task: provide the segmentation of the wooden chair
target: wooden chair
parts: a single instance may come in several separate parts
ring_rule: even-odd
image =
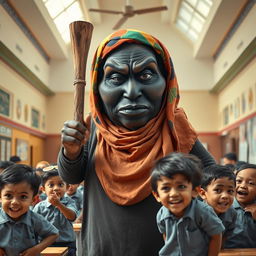
[[[221,250],[219,254],[217,255],[220,256],[256,256],[256,248],[237,248],[233,249],[225,249]]]
[[[41,253],[41,256],[63,256],[67,255],[68,251],[68,247],[49,247],[45,248]]]

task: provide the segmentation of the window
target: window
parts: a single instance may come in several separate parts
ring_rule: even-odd
[[[182,0],[179,9],[176,20],[176,25],[190,40],[195,41],[196,41],[198,37],[202,30],[203,26],[210,11],[210,9],[212,5],[212,0]]]
[[[46,7],[57,28],[66,44],[70,42],[70,38],[69,25],[70,23],[76,20],[84,20],[84,16],[79,2],[78,0],[42,0]]]

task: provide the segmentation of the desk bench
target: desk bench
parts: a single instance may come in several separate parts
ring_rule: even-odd
[[[63,256],[67,255],[68,251],[68,247],[49,247],[45,248],[41,253],[41,256]]]
[[[225,249],[221,250],[219,254],[217,255],[220,256],[256,256],[256,248],[236,248],[232,249]]]

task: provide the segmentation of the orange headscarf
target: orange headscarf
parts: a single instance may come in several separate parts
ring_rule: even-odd
[[[136,30],[126,29],[115,32],[109,36],[101,43],[96,52],[92,66],[92,87],[90,91],[90,99],[91,115],[97,127],[97,145],[95,155],[95,166],[97,175],[104,190],[110,199],[114,202],[121,205],[129,205],[137,203],[149,196],[151,192],[150,179],[150,173],[155,161],[169,153],[175,151],[187,153],[191,150],[197,137],[196,133],[189,123],[183,110],[177,107],[179,100],[179,90],[174,70],[169,53],[162,43],[152,36],[146,33]],[[128,43],[145,45],[152,48],[154,52],[162,58],[167,75],[165,95],[162,107],[158,115],[148,122],[145,126],[133,131],[127,129],[123,127],[114,125],[102,111],[99,106],[98,79],[98,72],[99,64],[115,49],[124,43]]]

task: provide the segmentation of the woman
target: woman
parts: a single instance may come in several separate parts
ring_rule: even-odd
[[[215,163],[213,159],[197,139],[197,135],[189,123],[183,110],[178,108],[179,95],[178,86],[173,66],[168,51],[157,39],[150,35],[136,30],[120,30],[107,37],[97,49],[92,66],[92,87],[90,93],[91,116],[86,121],[86,125],[73,121],[66,122],[62,131],[62,148],[59,155],[59,171],[64,180],[70,183],[78,183],[85,179],[83,234],[83,255],[98,256],[124,256],[152,256],[157,254],[163,244],[163,240],[156,226],[156,214],[160,206],[152,197],[150,183],[150,171],[155,161],[161,157],[173,151],[189,152],[198,156],[205,166]]]

